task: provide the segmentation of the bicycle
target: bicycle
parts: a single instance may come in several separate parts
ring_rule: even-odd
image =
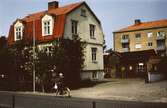
[[[57,96],[64,96],[71,97],[70,90],[68,87],[65,87],[61,85],[57,84],[56,83],[54,87],[56,95]]]

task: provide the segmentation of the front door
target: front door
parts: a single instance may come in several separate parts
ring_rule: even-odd
[[[144,77],[145,71],[145,64],[142,62],[141,62],[137,64],[136,71],[136,75],[140,77]]]

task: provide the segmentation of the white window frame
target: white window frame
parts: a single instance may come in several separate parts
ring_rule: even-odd
[[[148,42],[148,47],[152,47],[153,46],[153,42]]]
[[[142,48],[142,44],[136,44],[135,47],[137,49],[141,49]]]
[[[129,34],[123,34],[121,37],[121,39],[129,39]]]
[[[94,72],[92,72],[92,79],[98,79],[98,72],[96,71]]]
[[[54,22],[54,18],[51,16],[46,14],[42,19],[42,36],[46,36],[53,35]]]
[[[89,24],[90,37],[91,39],[95,39],[95,36],[96,26],[92,24]]]
[[[136,33],[135,36],[136,39],[141,39],[141,33]]]
[[[51,35],[51,21],[47,20],[49,21],[45,21],[43,22],[44,24],[44,35]]]
[[[157,37],[165,37],[166,33],[164,31],[161,31],[157,32]]]
[[[152,38],[153,37],[153,33],[152,32],[148,32],[147,35],[148,38]]]
[[[24,25],[19,21],[18,20],[14,26],[14,41],[22,40],[23,36]],[[20,36],[20,38],[16,38],[18,37],[19,34]]]
[[[97,61],[97,48],[91,48],[91,58],[93,63],[96,63]]]
[[[78,33],[78,21],[76,20],[71,20],[71,32],[73,35],[77,35]]]
[[[137,68],[137,72],[144,72],[144,63],[138,63]]]
[[[85,9],[81,9],[81,16],[86,17],[86,10]]]

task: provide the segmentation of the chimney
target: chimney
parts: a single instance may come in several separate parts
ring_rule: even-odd
[[[137,25],[141,24],[141,23],[140,19],[135,19],[135,25]]]
[[[53,0],[49,2],[48,3],[48,10],[55,9],[59,7],[58,4],[59,6],[59,2],[57,1],[53,1]]]

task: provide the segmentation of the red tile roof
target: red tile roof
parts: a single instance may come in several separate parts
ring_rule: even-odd
[[[80,3],[76,3],[64,6],[65,7],[61,7],[49,10],[36,13],[32,14],[31,14],[27,16],[22,19],[20,19],[23,23],[25,28],[24,31],[24,36],[27,36],[24,38],[32,39],[33,33],[33,19],[35,23],[35,32],[36,40],[42,42],[54,40],[56,38],[61,37],[63,36],[65,23],[66,15],[83,4],[84,3],[86,2],[78,2]],[[53,35],[51,36],[42,36],[42,32],[41,21],[42,16],[46,15],[44,14],[49,14],[53,16],[56,16],[54,26]],[[10,45],[14,43],[14,25],[15,23],[17,20],[13,23],[13,25],[11,25],[9,32],[8,40],[8,44]]]
[[[130,31],[143,30],[147,29],[156,28],[167,27],[167,19],[162,19],[164,20],[160,20],[148,22],[142,22],[139,24],[135,24],[121,29],[117,31],[115,31],[115,33],[120,32],[126,32]]]

